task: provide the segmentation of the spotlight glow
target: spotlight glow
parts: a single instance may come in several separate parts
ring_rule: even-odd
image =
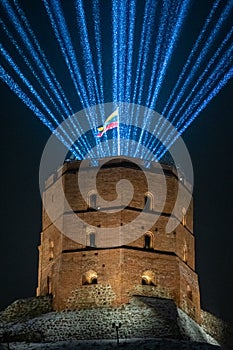
[[[192,16],[192,0],[178,0],[161,1],[147,0],[143,2],[135,0],[106,0],[105,5],[99,0],[94,0],[87,5],[84,0],[74,0],[74,4],[68,4],[59,0],[44,0],[40,5],[48,22],[44,24],[54,38],[53,42],[59,55],[59,62],[64,62],[63,66],[57,69],[55,56],[51,61],[51,52],[47,54],[43,39],[43,28],[40,32],[31,19],[23,1],[19,0],[2,0],[1,5],[4,15],[0,21],[0,26],[4,40],[0,47],[3,62],[0,68],[1,79],[40,120],[53,134],[58,125],[76,112],[77,108],[85,110],[81,119],[71,119],[66,129],[60,128],[56,135],[61,142],[69,149],[70,141],[75,136],[77,141],[70,150],[76,158],[83,159],[86,155],[102,157],[119,154],[146,159],[152,149],[155,159],[160,159],[172,145],[178,136],[174,137],[172,128],[161,118],[154,126],[150,110],[161,108],[161,113],[175,128],[180,136],[233,76],[233,29],[229,23],[233,12],[233,0],[227,0],[223,3],[219,0],[215,0],[207,15],[203,20],[203,26],[197,34],[193,46],[187,49],[174,84],[170,84],[169,75],[180,53],[181,39]],[[119,128],[107,131],[100,140],[96,138],[97,127],[101,126],[106,118],[104,104],[112,100],[116,109],[120,102],[134,103],[134,107],[127,113],[127,121],[132,128],[127,127],[118,117]],[[136,127],[139,116],[139,105],[147,106],[141,127]],[[113,146],[104,145],[104,140],[112,140]],[[129,140],[139,141],[135,147]],[[146,132],[153,125],[153,133]],[[96,154],[92,151],[93,143],[96,147]],[[85,132],[88,124],[89,132]]]

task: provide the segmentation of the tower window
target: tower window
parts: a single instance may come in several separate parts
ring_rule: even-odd
[[[153,286],[155,285],[154,280],[155,282],[155,277],[153,272],[148,270],[148,271],[143,272],[142,277],[142,285],[152,285],[150,286],[154,285]]]
[[[145,210],[150,210],[150,204],[151,206],[150,199],[148,196],[145,196],[144,199],[144,204]]]
[[[192,291],[189,285],[187,285],[187,294],[188,300],[189,298],[192,302],[193,298]]]
[[[151,249],[153,247],[152,240],[152,235],[150,233],[146,233],[144,237],[144,249]]]
[[[186,209],[184,208],[182,208],[182,225],[185,226],[186,226]]]
[[[51,279],[48,275],[47,278],[47,294],[50,295],[52,294],[51,281]]]
[[[91,284],[97,284],[97,278],[94,277],[93,279],[92,277]]]
[[[49,260],[53,260],[54,256],[54,242],[50,240],[49,243]]]
[[[97,206],[97,198],[96,194],[91,194],[89,200],[89,205],[90,207],[95,209]]]
[[[96,247],[95,237],[95,233],[91,233],[90,236],[90,247]]]
[[[186,263],[188,259],[188,251],[186,241],[183,248],[183,261]]]
[[[145,235],[145,249],[150,249],[151,243],[151,237],[149,235]]]
[[[97,273],[95,271],[91,270],[87,271],[83,276],[82,280],[82,284],[85,285],[97,284]]]
[[[146,195],[144,197],[144,209],[150,211],[148,210],[153,210],[153,195],[150,193],[146,193]]]
[[[145,276],[142,276],[142,285],[151,285],[151,280]]]

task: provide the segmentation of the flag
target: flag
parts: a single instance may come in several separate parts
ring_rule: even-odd
[[[103,125],[104,126],[98,127],[99,134],[98,132],[97,137],[102,137],[103,134],[107,131],[115,128],[119,126],[119,116],[118,107],[105,121]]]

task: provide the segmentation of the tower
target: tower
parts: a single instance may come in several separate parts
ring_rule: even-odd
[[[78,184],[78,173],[82,172],[81,176],[87,179],[94,176],[94,166],[85,171],[85,166],[80,169],[80,161],[67,162],[46,181],[43,201],[47,206],[52,206],[56,214],[55,222],[51,222],[44,208],[43,211],[41,241],[39,248],[39,269],[37,295],[51,294],[53,298],[53,306],[55,310],[69,310],[93,307],[117,306],[123,304],[128,303],[132,295],[139,295],[172,299],[180,308],[197,321],[200,319],[200,301],[198,277],[195,271],[195,256],[193,226],[193,205],[192,201],[187,211],[182,207],[182,222],[170,233],[166,233],[166,225],[171,215],[176,200],[178,185],[182,180],[181,189],[183,197],[190,191],[188,182],[180,179],[172,166],[165,165],[161,167],[156,163],[150,163],[149,167],[144,167],[143,161],[138,160],[140,167],[132,161],[117,157],[108,161],[99,159],[101,167],[97,177],[97,188],[100,195],[107,201],[113,201],[116,196],[116,183],[122,179],[128,179],[134,187],[134,194],[130,203],[123,209],[114,213],[98,211],[98,197],[94,191],[90,191],[86,199],[82,197]],[[139,238],[124,245],[111,247],[101,247],[96,227],[110,228],[123,226],[138,216],[144,208],[148,219],[158,216],[157,205],[161,198],[161,182],[165,176],[167,191],[166,201],[161,214],[156,222],[149,230],[143,231],[143,224],[141,228],[143,233]],[[85,237],[85,243],[78,243],[61,233],[56,226],[56,220],[64,226],[72,213],[93,226],[92,231],[83,225],[81,234]],[[58,180],[62,180],[64,194],[73,212],[67,210],[58,187]],[[148,190],[145,174],[150,178],[157,193],[155,198]],[[83,164],[89,164],[90,160],[85,160]]]

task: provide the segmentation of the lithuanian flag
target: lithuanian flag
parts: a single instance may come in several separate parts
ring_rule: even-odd
[[[115,128],[119,126],[119,108],[117,108],[105,121],[103,125],[104,126],[98,127],[99,134],[98,132],[97,137],[102,137],[103,134],[107,131]]]

